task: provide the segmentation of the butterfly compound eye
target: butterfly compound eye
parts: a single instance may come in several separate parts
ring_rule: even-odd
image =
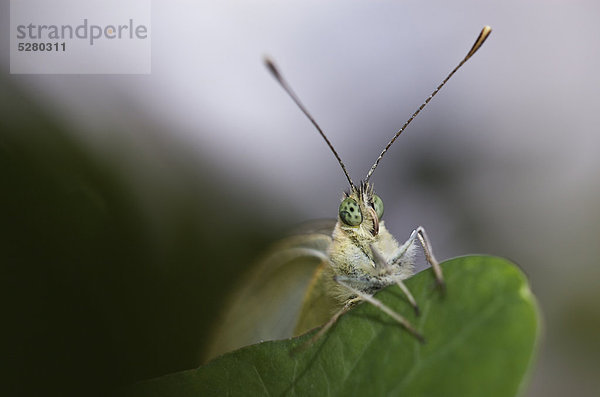
[[[360,208],[358,204],[354,199],[350,198],[346,198],[341,202],[339,209],[339,214],[340,218],[346,225],[353,226],[357,226],[361,224],[363,219],[362,214]]]
[[[384,212],[384,207],[382,199],[378,196],[377,195],[373,195],[373,206],[377,215],[380,221],[382,217]]]

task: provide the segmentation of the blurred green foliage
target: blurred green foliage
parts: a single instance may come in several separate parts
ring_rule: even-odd
[[[222,286],[235,278],[235,266],[245,266],[270,237],[268,226],[259,219],[249,219],[245,211],[230,204],[233,199],[212,179],[194,170],[207,169],[198,161],[179,161],[185,153],[169,144],[158,142],[153,149],[160,154],[145,163],[136,159],[137,153],[131,145],[114,144],[120,155],[136,160],[101,153],[76,140],[73,131],[43,107],[23,95],[17,87],[5,80],[0,80],[0,244],[3,365],[0,394],[8,396],[41,395],[100,395],[133,381],[196,366],[202,340],[226,293]],[[152,183],[142,186],[133,176],[132,167],[144,168]]]

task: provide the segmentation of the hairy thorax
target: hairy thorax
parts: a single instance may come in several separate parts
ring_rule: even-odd
[[[392,284],[394,279],[400,278],[404,279],[410,277],[414,272],[414,246],[408,242],[401,246],[385,227],[383,220],[379,225],[379,233],[374,236],[369,231],[360,227],[347,227],[338,222],[332,235],[333,240],[328,253],[333,277],[348,277],[355,288],[370,294],[388,285]],[[345,301],[351,298],[352,294],[348,293],[348,290],[341,287],[336,283],[332,283],[332,287],[338,300]],[[372,248],[378,251],[380,255],[389,266],[385,267],[377,266]]]

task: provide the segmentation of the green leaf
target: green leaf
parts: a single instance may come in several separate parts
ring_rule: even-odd
[[[421,306],[421,315],[416,317],[397,286],[390,287],[375,296],[384,303],[408,318],[427,339],[423,345],[381,311],[365,302],[341,318],[323,338],[306,349],[290,353],[309,339],[312,333],[288,340],[266,342],[246,347],[220,357],[200,368],[181,372],[139,383],[130,390],[132,396],[297,395],[327,395],[350,396],[382,395],[423,396],[514,396],[520,392],[532,364],[539,326],[536,302],[528,287],[526,278],[516,266],[503,259],[484,256],[468,256],[450,260],[442,264],[447,286],[445,297],[436,288],[431,270],[423,271],[405,282]]]

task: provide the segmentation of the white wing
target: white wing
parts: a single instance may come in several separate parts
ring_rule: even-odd
[[[327,250],[331,242],[331,234],[335,223],[334,219],[326,221],[315,221],[302,226],[295,233],[300,233],[285,238],[273,246],[242,281],[229,301],[206,347],[203,361],[205,362],[219,355],[243,346],[266,340],[282,339],[292,336],[308,286],[316,269],[326,257]]]

